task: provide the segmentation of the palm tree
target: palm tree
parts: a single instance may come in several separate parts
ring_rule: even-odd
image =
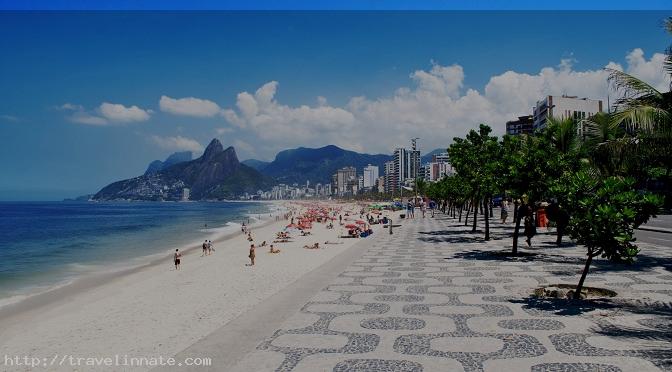
[[[583,135],[582,142],[582,146],[592,165],[605,177],[629,173],[625,167],[629,164],[628,160],[634,158],[627,156],[628,145],[631,141],[631,136],[626,133],[614,120],[614,116],[607,113],[598,113],[593,116],[584,120],[580,123]]]
[[[609,73],[609,81],[614,89],[623,94],[615,103],[615,112],[613,116],[613,125],[621,127],[631,138],[618,141],[608,141],[615,150],[626,146],[629,153],[638,155],[647,159],[655,166],[663,167],[668,178],[672,170],[672,92],[661,92],[645,82],[625,72],[613,69],[606,69]],[[672,45],[666,49],[666,57],[663,67],[664,71],[672,78]],[[672,36],[672,16],[665,21],[665,28]]]
[[[563,119],[552,117],[547,118],[547,129],[551,142],[558,151],[563,154],[567,154],[579,147],[578,125],[577,121],[572,118],[567,118]]]

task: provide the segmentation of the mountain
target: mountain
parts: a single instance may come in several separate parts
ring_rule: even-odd
[[[263,171],[263,170],[270,162],[263,161],[255,159],[246,159],[248,160],[243,160],[241,163],[257,170],[258,171]]]
[[[275,159],[261,170],[263,174],[274,178],[277,182],[288,184],[296,183],[303,184],[308,180],[312,183],[331,183],[331,177],[340,167],[353,166],[357,168],[358,173],[362,173],[362,168],[369,164],[379,166],[379,174],[384,174],[384,163],[392,159],[391,155],[376,154],[378,155],[363,154],[343,149],[333,145],[320,148],[307,148],[303,147],[281,151],[276,155]]]
[[[172,154],[164,161],[156,160],[150,163],[147,169],[143,175],[147,175],[158,172],[171,166],[182,162],[191,161],[192,159],[192,151],[186,151],[184,152],[177,152]]]
[[[266,189],[272,185],[273,181],[252,168],[240,163],[233,147],[224,148],[217,139],[213,139],[200,158],[171,165],[153,173],[147,174],[134,178],[115,182],[105,187],[94,196],[93,200],[178,200],[182,198],[184,188],[190,188],[190,200],[230,199],[234,198],[246,192],[253,193],[260,189]]]
[[[437,154],[446,152],[446,148],[438,148],[426,154],[421,157],[421,164],[425,164],[431,162],[432,160],[432,156]]]

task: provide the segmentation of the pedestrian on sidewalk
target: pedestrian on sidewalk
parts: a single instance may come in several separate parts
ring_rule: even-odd
[[[501,213],[500,215],[502,224],[506,224],[506,221],[508,217],[509,209],[509,204],[507,200],[505,199],[503,199],[501,203],[501,210],[500,208]]]

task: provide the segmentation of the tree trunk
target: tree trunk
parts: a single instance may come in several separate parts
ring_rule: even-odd
[[[592,260],[593,256],[591,251],[589,251],[588,255],[582,275],[574,293],[574,299],[578,300],[580,297],[581,291],[583,287],[585,279],[589,270]]]
[[[477,218],[479,206],[481,203],[478,202],[478,199],[475,199],[474,202],[474,206],[473,223],[471,232],[474,233],[476,232],[477,224]]]
[[[556,244],[559,248],[562,244],[562,240],[564,233],[564,231],[565,227],[563,223],[560,223],[556,222],[557,235]]]
[[[462,220],[462,214],[463,206],[460,206],[459,211],[458,218],[458,222],[461,222]]]
[[[485,239],[486,241],[490,240],[489,223],[489,219],[491,210],[491,208],[489,212],[489,198],[486,197],[483,201],[484,208],[485,234]]]
[[[469,214],[471,210],[471,206],[469,203],[467,206],[466,213],[464,221],[464,226],[468,226]]]

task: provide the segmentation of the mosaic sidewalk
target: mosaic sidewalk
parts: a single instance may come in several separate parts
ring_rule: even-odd
[[[557,283],[577,284],[584,262],[584,249],[569,244],[561,248],[554,247],[554,234],[538,234],[533,249],[521,249],[536,255],[512,259],[492,254],[510,248],[510,228],[493,222],[493,240],[487,243],[456,220],[438,214],[436,218],[408,220],[392,235],[378,236],[375,244],[274,332],[236,366],[236,371],[400,371],[638,371],[672,371],[672,248],[643,244],[640,262],[632,267],[596,260],[585,285],[607,288],[619,292],[616,298],[590,301],[539,300],[531,295],[535,287]]]

